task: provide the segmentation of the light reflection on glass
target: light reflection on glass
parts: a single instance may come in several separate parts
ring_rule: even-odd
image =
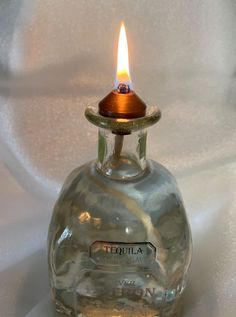
[[[72,233],[70,229],[67,227],[66,227],[60,237],[57,242],[59,244],[65,240],[66,239],[70,237],[71,237]]]
[[[78,217],[80,223],[82,224],[88,222],[90,222],[91,216],[89,212],[87,211],[83,211]]]
[[[101,218],[93,218],[93,223],[94,225],[98,230],[101,226]]]

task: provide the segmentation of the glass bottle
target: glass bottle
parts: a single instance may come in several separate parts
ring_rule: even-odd
[[[182,199],[175,180],[168,170],[158,163],[146,159],[146,128],[159,120],[161,114],[157,108],[151,108],[146,116],[134,119],[121,119],[105,117],[98,114],[95,108],[89,107],[86,111],[87,119],[99,127],[98,152],[98,159],[79,167],[70,174],[63,187],[53,213],[48,234],[48,255],[50,279],[52,295],[57,311],[69,316],[92,317],[128,317],[132,316],[165,317],[179,316],[183,292],[186,285],[187,274],[191,259],[191,235]]]

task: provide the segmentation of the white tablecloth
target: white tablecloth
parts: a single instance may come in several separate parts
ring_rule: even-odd
[[[131,73],[135,90],[145,99],[158,104],[162,111],[162,119],[158,125],[149,129],[148,157],[157,160],[171,170],[176,177],[183,195],[193,234],[194,253],[185,303],[185,317],[236,317],[236,161],[236,81],[235,72],[236,40],[236,8],[233,1],[208,0],[204,1],[134,1],[83,1],[47,0],[41,1],[3,0],[0,4],[0,231],[0,317],[49,317],[56,316],[49,299],[46,251],[46,236],[52,208],[62,183],[71,169],[96,156],[97,129],[87,122],[82,113],[87,105],[101,98],[113,88],[115,46],[120,20],[125,20],[129,38]]]

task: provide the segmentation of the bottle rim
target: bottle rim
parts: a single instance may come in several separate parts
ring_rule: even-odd
[[[146,115],[142,117],[136,118],[127,119],[123,118],[115,118],[103,116],[99,114],[96,105],[91,105],[86,108],[85,112],[85,116],[89,122],[100,128],[102,128],[110,130],[114,133],[121,134],[129,134],[133,131],[141,130],[151,126],[158,122],[161,117],[161,112],[157,106],[149,106],[147,109]]]

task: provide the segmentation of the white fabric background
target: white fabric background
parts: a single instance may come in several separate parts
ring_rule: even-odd
[[[47,275],[46,246],[47,229],[53,204],[63,181],[71,169],[96,156],[97,129],[87,122],[82,114],[87,105],[98,100],[113,88],[115,68],[115,51],[120,22],[124,19],[128,32],[131,73],[136,92],[150,103],[158,104],[162,111],[162,121],[149,130],[148,156],[167,166],[176,176],[183,196],[193,232],[194,254],[185,306],[185,317],[234,317],[236,310],[236,168],[236,100],[236,4],[234,0],[196,0],[192,1],[150,0],[111,1],[79,0],[43,0],[1,0],[0,5],[0,176],[0,317],[48,317],[55,316],[48,297],[49,288]]]

